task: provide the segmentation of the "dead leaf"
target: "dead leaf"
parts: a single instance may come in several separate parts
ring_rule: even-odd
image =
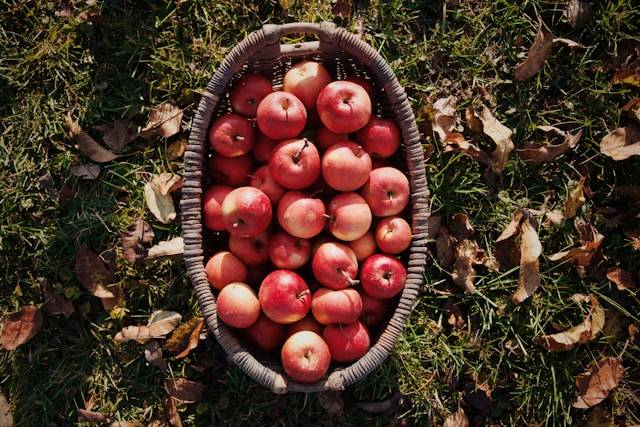
[[[101,423],[108,422],[110,416],[107,414],[96,412],[85,409],[78,408],[77,413],[78,411],[78,422],[82,422]]]
[[[476,289],[474,285],[475,273],[474,265],[481,264],[484,256],[484,251],[480,249],[477,243],[471,240],[464,240],[457,245],[454,251],[455,260],[454,267],[452,274],[452,278],[455,284],[464,290],[466,294],[474,293]]]
[[[564,259],[571,260],[576,266],[583,267],[589,267],[598,254],[598,251],[604,240],[604,236],[597,231],[591,224],[586,222],[577,216],[574,222],[579,234],[582,246],[553,254],[548,257],[550,261],[558,261]]]
[[[340,418],[344,416],[345,405],[341,391],[333,391],[329,390],[331,391],[320,392],[316,394],[317,400],[319,405],[330,418]]]
[[[163,357],[162,351],[161,347],[156,340],[150,340],[145,345],[145,349],[144,353],[146,361],[150,363],[153,366],[159,369],[164,372],[168,371],[168,367],[167,363]]]
[[[626,321],[623,315],[619,311],[611,309],[607,309],[605,312],[605,320],[603,328],[603,335],[609,343],[613,343],[618,341],[622,339],[626,334]]]
[[[446,268],[453,264],[455,260],[454,254],[455,240],[449,233],[448,227],[443,224],[440,228],[439,233],[436,240],[436,247],[437,257],[441,265]]]
[[[616,427],[616,425],[611,418],[609,414],[605,408],[601,406],[597,406],[591,410],[589,415],[586,421],[585,427]]]
[[[483,126],[482,122],[475,113],[473,107],[467,107],[465,110],[465,118],[469,129],[476,133],[480,134],[483,133]]]
[[[553,132],[565,138],[562,143],[554,145],[543,145],[539,143],[526,144],[524,149],[517,149],[518,155],[521,159],[530,161],[536,163],[552,161],[576,146],[582,136],[583,130],[581,129],[575,134],[561,130],[552,126],[538,126],[539,129],[547,133]]]
[[[172,104],[168,103],[164,103],[155,108],[149,115],[149,119],[145,127],[139,134],[144,138],[150,138],[157,135],[168,138],[180,132],[181,126],[181,122],[183,114],[183,110]]]
[[[168,395],[179,402],[188,403],[193,403],[201,400],[204,389],[204,385],[200,383],[188,380],[184,378],[179,378],[175,379],[171,378],[167,378],[164,383],[165,389]]]
[[[519,248],[517,244],[517,238],[520,233],[520,226],[524,213],[522,210],[516,211],[512,220],[501,234],[496,241],[494,254],[499,264],[502,269],[510,269],[518,265],[520,258]]]
[[[115,335],[114,339],[119,342],[125,342],[130,340],[134,340],[141,344],[144,344],[151,339],[163,337],[175,329],[181,321],[182,317],[178,312],[160,310],[154,312],[150,317],[147,325],[129,326],[125,327]]]
[[[483,164],[489,165],[493,164],[488,153],[480,149],[477,145],[473,144],[468,141],[463,139],[457,140],[450,139],[444,149],[445,152],[460,152]]]
[[[176,237],[168,241],[162,241],[155,245],[151,247],[148,251],[147,255],[146,260],[153,260],[165,258],[170,257],[175,257],[184,254],[184,241],[182,237]]]
[[[38,184],[42,190],[46,191],[50,198],[55,198],[58,196],[58,192],[55,181],[53,177],[50,173],[47,173],[38,178]]]
[[[179,326],[172,334],[165,344],[164,348],[173,353],[178,353],[174,358],[179,359],[186,357],[192,349],[197,348],[200,340],[200,336],[204,326],[204,318],[200,317],[194,317],[187,322]]]
[[[68,6],[64,6],[59,10],[54,12],[54,16],[61,18],[69,18],[73,16],[73,12],[72,8]]]
[[[469,421],[463,409],[459,407],[457,412],[451,414],[444,420],[443,427],[469,427]]]
[[[4,395],[4,394],[0,393],[0,427],[14,427],[14,422],[10,404]]]
[[[403,405],[405,397],[401,392],[395,392],[392,396],[387,399],[382,401],[360,402],[356,402],[355,406],[359,409],[367,413],[381,415],[389,417],[394,415],[400,408]]]
[[[179,140],[174,142],[169,145],[166,152],[166,156],[168,161],[174,161],[179,159],[183,157],[187,148],[187,142],[183,140]]]
[[[131,122],[127,119],[119,119],[114,122],[112,126],[106,126],[102,139],[105,144],[112,149],[119,151],[123,149],[127,145],[136,139],[139,133],[134,129],[130,129]]]
[[[109,423],[109,427],[144,427],[144,426],[141,422],[137,421],[115,421],[110,424]]]
[[[544,216],[545,214],[545,220],[543,224],[544,227],[550,227],[554,225],[558,225],[562,223],[564,219],[563,212],[558,209],[554,209],[556,210],[549,211],[545,211]]]
[[[624,160],[632,156],[640,156],[640,128],[633,125],[628,126],[616,129],[603,138],[600,145],[600,152],[616,161]]]
[[[572,406],[576,408],[583,409],[589,408],[598,404],[608,397],[610,391],[616,388],[620,382],[625,371],[619,358],[609,357],[599,361],[597,365],[591,367],[589,371],[578,375],[576,379],[576,385],[578,389],[578,397],[572,402]]]
[[[610,281],[614,282],[619,290],[627,290],[634,289],[637,287],[635,279],[633,273],[618,267],[609,269],[607,273],[607,277]]]
[[[472,225],[471,225],[469,217],[465,214],[461,213],[455,213],[452,217],[449,225],[450,227],[452,236],[458,241],[464,240],[470,237],[475,231]]]
[[[97,164],[91,163],[86,163],[88,164],[75,165],[70,168],[72,175],[73,175],[82,179],[89,180],[93,180],[98,178],[100,174],[101,170],[101,166]]]
[[[74,121],[69,111],[65,117],[65,121],[71,137],[76,143],[81,152],[95,162],[100,163],[105,163],[114,160],[120,156],[106,149],[99,144]]]
[[[101,298],[101,302],[105,311],[110,313],[115,308],[123,307],[125,298],[124,291],[121,285],[113,286],[108,289],[115,295],[113,297]]]
[[[527,57],[524,62],[523,62],[517,66],[515,74],[515,80],[520,81],[526,80],[537,74],[544,64],[547,57],[551,54],[553,46],[553,35],[545,26],[540,16],[538,19],[538,31],[535,39],[529,50]]]
[[[585,177],[582,177],[575,187],[568,192],[567,198],[564,204],[564,210],[563,215],[565,219],[569,219],[575,217],[579,208],[584,204],[586,200],[584,194],[584,187]]]
[[[578,28],[583,26],[587,21],[590,17],[592,12],[592,6],[589,1],[581,0],[570,0],[567,5],[564,14],[569,24],[574,28]]]
[[[438,99],[432,106],[432,128],[439,136],[442,142],[446,144],[451,143],[459,143],[465,139],[460,133],[455,132],[456,120],[457,117],[456,108],[457,97],[453,96],[448,96],[450,97]]]
[[[491,167],[495,173],[500,174],[504,169],[511,153],[514,149],[514,145],[511,139],[513,132],[497,120],[485,105],[478,116],[483,125],[483,132],[493,140],[496,145],[496,149],[490,153]]]
[[[586,48],[586,46],[580,43],[579,43],[567,38],[554,38],[552,43],[560,43],[565,45],[570,48]]]
[[[636,338],[640,332],[640,328],[635,324],[629,324],[628,328],[629,340],[630,342],[634,342]]]
[[[99,298],[113,298],[116,296],[113,291],[106,287],[113,281],[113,272],[105,264],[102,259],[87,247],[83,246],[76,252],[75,267],[75,274],[82,285],[93,295]]]
[[[614,84],[620,84],[633,86],[640,87],[640,70],[628,69],[623,69],[615,72],[610,83]]]
[[[447,323],[453,327],[459,329],[463,329],[466,323],[464,314],[458,302],[457,304],[453,298],[454,297],[449,297],[443,308],[444,311],[447,316]]]
[[[332,0],[331,14],[342,19],[348,19],[351,14],[351,0]]]
[[[172,173],[168,173],[164,173],[156,174],[151,177],[150,183],[152,187],[154,192],[158,193],[163,196],[182,188],[182,178],[178,175]]]
[[[523,218],[521,225],[520,266],[520,272],[518,288],[512,297],[513,304],[519,304],[528,298],[538,289],[540,282],[539,258],[542,253],[542,247],[536,230],[534,226],[531,222],[532,218],[528,215]]]
[[[296,0],[278,0],[278,1],[280,5],[283,10],[286,10],[292,7],[296,2]]]
[[[622,111],[624,115],[628,116],[630,119],[635,120],[640,125],[640,98],[634,98],[622,107]]]
[[[51,290],[48,282],[45,278],[38,279],[45,301],[45,309],[49,315],[54,316],[62,314],[66,317],[70,317],[75,311],[73,304],[63,297],[57,295]]]
[[[442,224],[442,215],[430,215],[427,226],[428,226],[428,229],[429,239],[433,239],[437,237],[438,236],[440,232],[440,228]]]
[[[43,317],[40,309],[33,305],[21,307],[20,311],[8,313],[5,318],[3,323],[2,334],[0,337],[0,345],[3,349],[11,351],[31,340],[41,329],[43,322]]]
[[[181,427],[183,426],[177,407],[175,399],[171,397],[167,397],[165,403],[165,417],[170,425],[174,427]]]
[[[589,312],[583,322],[578,325],[564,331],[555,334],[542,336],[538,340],[546,349],[552,352],[570,350],[579,344],[583,344],[594,339],[603,328],[605,319],[605,313],[597,298],[591,295],[575,295],[571,298],[578,302],[590,302],[591,306]]]
[[[154,186],[149,182],[147,182],[144,187],[145,200],[152,214],[162,223],[167,224],[174,220],[177,216],[172,198],[170,194],[165,194],[163,195],[158,192],[154,191]]]
[[[121,235],[121,244],[124,258],[129,262],[134,263],[141,263],[146,258],[147,252],[145,246],[151,243],[154,238],[154,233],[150,225],[142,219],[138,219],[135,223],[130,225]]]

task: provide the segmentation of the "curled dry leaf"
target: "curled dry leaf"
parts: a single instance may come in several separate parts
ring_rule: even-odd
[[[455,132],[457,114],[456,113],[456,106],[457,98],[454,96],[448,96],[450,97],[438,99],[432,106],[432,128],[439,136],[442,142],[446,144],[452,143],[457,144],[465,140],[462,134]]]
[[[603,328],[605,319],[605,312],[596,297],[591,295],[579,295],[573,295],[572,299],[577,302],[590,302],[591,306],[589,312],[583,322],[578,325],[561,332],[555,334],[542,336],[538,339],[541,345],[551,352],[570,350],[579,344],[583,344],[594,339]]]
[[[531,216],[527,215],[523,219],[520,227],[521,231],[520,258],[520,272],[518,288],[512,297],[512,301],[515,305],[521,303],[532,295],[538,288],[540,284],[540,279],[539,258],[542,253],[542,246],[540,241]]]
[[[167,149],[166,156],[168,161],[174,161],[179,159],[183,157],[186,151],[187,145],[186,141],[182,140],[178,140],[170,144]]]
[[[497,120],[485,105],[478,116],[483,125],[483,132],[493,140],[496,145],[496,149],[490,153],[491,167],[495,173],[500,174],[504,169],[511,153],[514,149],[514,145],[511,139],[513,132]]]
[[[443,308],[444,311],[447,316],[447,323],[453,327],[459,329],[463,329],[466,323],[465,316],[461,308],[459,303],[456,303],[453,297],[449,297]]]
[[[582,0],[570,0],[567,5],[564,14],[569,24],[574,28],[578,28],[583,26],[587,22],[591,15],[592,11],[592,6],[590,1]]]
[[[612,268],[607,271],[607,278],[615,284],[619,290],[626,290],[635,289],[637,286],[635,278],[633,273],[618,267],[616,268]]]
[[[451,233],[453,237],[459,241],[465,240],[471,236],[475,231],[467,215],[462,213],[455,213],[452,217],[450,224]]]
[[[164,372],[168,371],[168,367],[167,363],[163,357],[162,351],[161,347],[156,340],[150,340],[145,345],[145,349],[144,353],[146,361],[150,363],[153,366],[159,369]]]
[[[75,265],[75,274],[82,285],[95,296],[99,298],[112,298],[116,297],[113,291],[107,287],[112,282],[113,276],[113,271],[108,268],[100,257],[92,251],[87,246],[83,246],[76,252]]]
[[[43,278],[39,280],[40,287],[45,300],[45,307],[46,311],[49,315],[54,316],[62,314],[66,317],[70,317],[75,311],[73,304],[63,297],[59,296],[52,291],[47,280]]]
[[[296,2],[296,0],[278,0],[278,1],[280,5],[283,10],[286,10],[292,7]]]
[[[469,421],[463,409],[459,407],[457,411],[451,414],[446,418],[444,422],[443,427],[469,427]]]
[[[134,129],[130,129],[131,122],[126,119],[117,119],[112,126],[107,126],[104,130],[103,138],[102,139],[107,146],[114,150],[119,151],[137,138],[138,132]]]
[[[520,225],[525,211],[517,210],[512,220],[501,234],[496,241],[494,254],[501,268],[506,269],[510,269],[518,265],[520,257],[519,248],[517,244],[517,238],[521,231]]]
[[[439,235],[441,226],[442,224],[442,215],[431,215],[428,220],[427,224],[428,228],[429,239],[433,239],[437,237]]]
[[[71,166],[70,170],[73,175],[82,179],[88,180],[92,180],[97,179],[100,174],[101,170],[101,166],[97,164],[91,163],[86,164],[78,165]]]
[[[576,185],[569,192],[565,201],[563,215],[565,219],[569,219],[575,217],[579,208],[584,204],[586,200],[584,194],[584,189],[585,177],[582,177]]]
[[[78,422],[102,423],[108,422],[109,418],[109,414],[107,414],[79,408],[78,410]]]
[[[632,156],[640,156],[640,127],[633,125],[628,126],[616,129],[603,138],[600,145],[600,152],[616,161],[627,159]]]
[[[640,87],[640,70],[636,69],[623,69],[615,72],[612,78],[612,84],[620,84],[633,86]]]
[[[543,222],[543,226],[548,228],[554,225],[558,225],[562,223],[564,219],[563,213],[560,209],[556,209],[551,211],[544,211],[545,221]]]
[[[572,402],[572,406],[576,408],[583,409],[589,408],[598,404],[608,397],[610,391],[616,388],[620,382],[625,372],[620,359],[612,357],[608,357],[601,360],[595,365],[591,367],[589,371],[581,374],[576,377],[576,385],[578,389],[578,395],[575,401]]]
[[[18,311],[7,314],[3,322],[2,333],[0,337],[0,346],[6,350],[13,350],[31,340],[41,329],[43,322],[43,316],[40,308],[33,305],[23,307]]]
[[[170,396],[165,399],[165,417],[170,425],[174,427],[181,427],[183,426],[177,407],[176,400]]]
[[[14,425],[13,415],[12,414],[10,405],[8,401],[4,395],[0,392],[0,427],[13,427]]]
[[[318,401],[319,406],[323,409],[328,416],[332,418],[339,418],[344,416],[345,403],[344,403],[342,391],[336,391],[328,390],[330,391],[321,392],[316,394]]]
[[[580,267],[589,267],[598,254],[598,251],[604,240],[604,236],[597,231],[591,224],[586,222],[577,216],[574,222],[575,226],[578,231],[582,246],[565,251],[559,252],[549,256],[550,261],[556,261],[564,259],[570,260],[576,265]]]
[[[538,126],[538,128],[544,132],[548,133],[552,132],[564,138],[563,143],[552,145],[544,145],[539,143],[527,144],[526,143],[525,148],[517,150],[519,158],[536,163],[552,161],[576,146],[582,136],[583,130],[581,129],[575,134],[565,131],[564,131],[552,126]]]
[[[134,340],[141,344],[144,344],[151,339],[163,337],[175,329],[181,321],[182,317],[178,312],[159,310],[154,312],[150,317],[147,325],[131,326],[127,326],[115,335],[114,339],[119,342],[125,342],[130,340]]]
[[[436,241],[436,249],[437,257],[441,265],[446,268],[453,264],[454,260],[455,260],[454,255],[455,240],[449,233],[449,228],[445,225],[441,225]]]
[[[145,138],[150,138],[157,135],[168,138],[178,133],[180,130],[183,113],[183,110],[172,104],[168,103],[164,103],[155,108],[149,115],[149,119],[146,125],[142,130],[140,135]]]
[[[145,200],[152,214],[162,223],[167,224],[174,220],[177,216],[172,198],[170,194],[161,194],[155,191],[153,185],[149,182],[147,182],[144,187]]]
[[[462,140],[456,141],[450,140],[448,144],[443,151],[448,152],[460,152],[470,157],[474,160],[487,165],[491,165],[492,163],[490,156],[485,151],[480,149],[477,145],[473,144],[466,140]]]
[[[467,107],[465,110],[465,118],[469,129],[476,133],[483,133],[483,126],[482,122],[475,113],[474,107]]]
[[[147,250],[145,246],[151,243],[154,238],[154,233],[150,225],[142,219],[138,219],[135,223],[130,225],[121,235],[121,244],[124,258],[129,262],[141,263],[146,258]]]
[[[165,389],[168,395],[179,402],[186,403],[193,403],[201,400],[204,389],[204,385],[198,382],[191,381],[184,378],[166,378],[164,385]]]
[[[98,143],[86,132],[82,129],[78,123],[73,120],[70,111],[65,117],[66,124],[71,137],[76,143],[79,150],[85,155],[95,162],[100,163],[105,163],[114,160],[120,156],[104,148]]]
[[[371,414],[377,414],[387,416],[389,417],[395,414],[404,403],[404,395],[400,392],[395,392],[392,396],[387,399],[382,401],[358,402],[354,404],[358,409]]]
[[[101,301],[103,308],[106,312],[111,312],[113,309],[125,306],[124,305],[125,299],[124,291],[121,285],[116,285],[118,286],[113,286],[108,289],[115,295],[113,297],[101,298]]]
[[[623,114],[640,124],[640,98],[634,98],[622,107]]]
[[[179,359],[187,356],[191,350],[196,349],[199,343],[202,330],[203,332],[204,324],[204,317],[194,317],[187,322],[179,326],[172,334],[165,344],[164,348],[173,353],[177,353],[174,358]]]
[[[155,245],[151,247],[148,251],[147,255],[146,260],[154,260],[173,257],[179,256],[184,253],[184,241],[182,237],[176,237],[168,241],[162,241]]]
[[[480,249],[477,243],[471,240],[464,240],[457,245],[454,251],[455,261],[452,276],[454,283],[464,290],[466,294],[474,293],[476,289],[474,285],[475,272],[474,265],[482,264],[484,255],[484,251]]]
[[[570,48],[586,48],[586,46],[573,40],[566,38],[554,38],[552,43],[558,43],[563,44]]]
[[[171,173],[165,173],[167,172],[158,174],[152,176],[150,183],[154,191],[162,195],[166,195],[179,189],[182,188],[182,178],[178,175]]]
[[[332,4],[331,11],[333,15],[342,19],[348,19],[351,15],[352,8],[350,0],[332,0]]]
[[[529,50],[528,55],[524,62],[523,62],[517,66],[515,74],[515,80],[520,81],[526,80],[537,74],[542,67],[547,57],[551,54],[553,46],[553,35],[545,26],[541,18],[538,18],[538,31],[535,39]]]

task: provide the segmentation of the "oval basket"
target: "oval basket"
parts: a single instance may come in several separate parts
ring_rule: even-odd
[[[218,68],[204,92],[193,121],[185,158],[185,170],[181,204],[185,264],[208,328],[228,354],[230,360],[257,382],[280,394],[290,391],[311,392],[341,389],[362,379],[384,362],[392,350],[403,329],[417,297],[422,283],[427,250],[429,209],[423,151],[413,112],[404,90],[386,61],[369,45],[355,35],[328,22],[318,23],[295,23],[280,25],[268,25],[250,34],[230,51]],[[338,78],[353,74],[371,79],[378,91],[376,114],[395,119],[401,130],[405,170],[409,177],[411,193],[410,210],[413,238],[406,257],[408,275],[405,286],[392,316],[367,354],[349,366],[333,369],[324,380],[311,384],[298,383],[285,378],[277,361],[256,358],[217,317],[215,297],[207,280],[204,267],[205,253],[203,234],[201,197],[206,176],[205,161],[209,154],[207,134],[213,115],[229,110],[227,93],[230,83],[247,72],[259,72],[272,79],[275,87],[281,84],[284,74],[295,59],[312,59],[321,62]],[[315,35],[319,40],[294,44],[280,44],[281,36],[297,33]]]

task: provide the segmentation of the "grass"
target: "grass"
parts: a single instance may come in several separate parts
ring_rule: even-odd
[[[166,261],[135,268],[119,258],[117,280],[126,286],[126,316],[112,319],[78,283],[73,273],[74,252],[83,243],[98,251],[118,246],[118,235],[134,218],[147,217],[160,240],[180,234],[178,223],[166,226],[152,220],[143,203],[142,176],[170,168],[163,156],[169,143],[188,134],[187,130],[169,140],[135,141],[132,155],[106,165],[97,182],[81,181],[71,176],[68,167],[83,160],[65,134],[63,115],[71,110],[85,128],[126,116],[142,126],[151,108],[166,100],[184,107],[195,102],[228,49],[263,23],[333,20],[328,2],[302,1],[285,13],[274,2],[188,1],[178,7],[173,1],[77,3],[73,18],[56,17],[57,2],[2,0],[0,4],[0,257],[0,306],[5,313],[27,304],[44,302],[37,283],[40,276],[73,300],[78,313],[71,319],[48,317],[42,330],[32,341],[13,352],[0,352],[0,389],[11,400],[17,425],[73,425],[86,399],[95,395],[95,409],[112,413],[115,419],[148,421],[163,414],[163,374],[145,363],[141,345],[113,343],[112,336],[125,324],[143,322],[154,309],[175,310],[188,317],[199,312],[180,261]],[[606,236],[604,254],[608,263],[638,272],[640,259],[618,227],[609,227],[596,209],[607,205],[638,214],[638,207],[617,198],[614,188],[639,183],[640,160],[614,162],[598,153],[601,137],[620,124],[620,107],[639,93],[637,88],[610,85],[609,60],[627,40],[639,41],[640,9],[633,0],[594,2],[594,14],[584,28],[573,30],[561,17],[565,2],[546,0],[451,1],[375,1],[354,3],[355,15],[365,17],[366,39],[389,61],[418,111],[425,103],[454,93],[461,108],[484,101],[501,121],[514,131],[515,146],[533,140],[535,125],[550,124],[585,131],[579,146],[558,161],[539,165],[523,163],[513,154],[502,177],[488,181],[481,166],[461,154],[445,154],[429,132],[423,138],[437,147],[427,167],[433,209],[445,214],[466,212],[476,228],[475,239],[490,253],[496,239],[517,208],[562,207],[569,181],[585,176],[592,193],[579,215],[592,221]],[[368,378],[345,392],[346,415],[338,420],[326,416],[315,395],[273,396],[226,362],[221,347],[209,339],[185,360],[168,360],[172,373],[207,383],[203,402],[181,408],[185,425],[245,425],[390,424],[387,417],[369,415],[356,408],[353,402],[385,399],[400,390],[408,401],[396,413],[394,425],[433,425],[472,396],[476,384],[487,383],[492,392],[492,405],[484,410],[463,403],[469,417],[476,424],[582,425],[591,412],[569,407],[576,390],[574,377],[603,356],[621,356],[626,370],[622,383],[601,406],[618,423],[639,424],[639,344],[626,344],[626,324],[640,322],[638,293],[619,291],[609,282],[581,277],[571,265],[550,262],[542,256],[542,288],[520,307],[508,301],[517,284],[518,269],[506,273],[480,267],[476,295],[464,295],[450,283],[450,272],[430,258],[424,291],[392,358]],[[568,300],[576,292],[597,294],[607,309],[620,313],[621,337],[611,339],[604,337],[566,352],[549,353],[535,342],[535,337],[552,331],[551,322],[572,325],[583,319],[586,309]],[[512,82],[513,71],[535,36],[537,15],[541,15],[557,37],[568,37],[588,47],[574,50],[557,45],[539,74],[525,82]],[[555,228],[538,228],[545,256],[576,243],[578,236],[569,221]],[[39,188],[38,179],[47,174],[73,190],[74,197],[64,202]],[[444,310],[448,292],[468,316],[463,330],[449,328]],[[214,366],[201,375],[189,366],[208,356]],[[83,10],[99,12],[101,20],[91,23],[77,17]],[[355,31],[356,19],[336,22]],[[194,114],[188,108],[184,123]]]

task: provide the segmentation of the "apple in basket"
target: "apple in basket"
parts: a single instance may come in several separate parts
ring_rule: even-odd
[[[401,292],[404,287],[407,275],[406,269],[401,262],[397,259],[388,255],[380,254],[375,254],[370,257],[363,263],[360,277],[363,290],[370,296],[380,299],[386,299],[391,298]]]
[[[360,316],[362,309],[362,300],[358,291],[352,288],[334,290],[327,288],[320,288],[313,294],[311,308],[313,315],[321,324],[326,325],[335,323],[348,324],[355,322]]]
[[[281,345],[285,338],[285,329],[284,325],[274,322],[262,313],[259,317],[251,326],[244,330],[244,337],[254,346],[263,351],[273,351]]]
[[[355,252],[356,258],[359,263],[364,261],[367,258],[375,253],[377,249],[376,242],[373,233],[367,231],[364,235],[357,239],[352,241],[347,242],[348,246]]]
[[[369,154],[360,146],[348,140],[344,140],[334,144],[324,153],[321,161],[322,175],[327,184],[334,189],[340,191],[353,191],[363,186],[367,180],[372,169],[372,163]]]
[[[230,283],[237,282],[244,282],[247,277],[247,270],[244,264],[240,259],[230,252],[226,251],[220,251],[213,255],[208,261],[205,267],[205,272],[210,285],[218,290],[222,289]]]
[[[311,302],[311,295],[308,287],[304,279],[298,274],[289,270],[276,270],[267,275],[262,282],[259,289],[259,301],[263,311],[270,319],[278,323],[287,324],[295,322],[305,317],[310,308]]]
[[[249,181],[249,176],[252,170],[252,157],[248,154],[231,158],[218,155],[216,155],[209,160],[209,170],[213,178],[216,183],[235,187],[246,185]]]
[[[270,138],[276,140],[281,140],[295,138],[302,132],[305,126],[307,118],[306,110],[302,102],[294,95],[290,93],[282,91],[277,91],[266,96],[259,104],[256,115],[257,124],[260,131]]]
[[[337,362],[350,362],[358,359],[365,355],[370,346],[370,338],[367,328],[359,321],[349,324],[333,324],[326,327],[323,332],[323,338],[329,347],[332,359]]]
[[[265,77],[259,74],[246,74],[233,84],[229,94],[230,103],[233,111],[248,117],[255,117],[259,103],[268,95],[273,92],[271,82]]]
[[[309,331],[317,333],[318,335],[322,335],[322,333],[324,326],[319,323],[311,313],[302,319],[291,324],[286,325],[286,332],[285,334],[287,338],[296,333],[302,331]]]
[[[247,119],[237,114],[231,113],[222,116],[215,120],[209,132],[209,142],[217,154],[227,157],[236,157],[247,153],[253,148],[256,139],[255,130],[248,121]]]
[[[322,232],[326,222],[326,215],[324,203],[319,198],[297,191],[290,191],[285,194],[280,201],[277,207],[277,216],[278,222],[282,228],[290,234],[296,237],[308,239],[313,237]]]
[[[408,178],[400,171],[392,167],[382,167],[377,169],[373,169],[370,174],[367,182],[362,188],[362,194],[370,207],[373,215],[380,217],[390,216],[399,214],[408,205],[410,192]]]
[[[233,235],[229,235],[229,250],[240,259],[245,265],[253,267],[264,264],[269,261],[268,245],[269,239],[269,235],[267,231],[254,236],[248,237],[244,237]]]
[[[321,336],[314,332],[308,331],[301,331],[290,336],[285,342],[281,351],[281,360],[283,368],[286,374],[293,379],[299,382],[306,383],[312,383],[321,379],[326,373],[329,367],[331,360],[331,354],[328,346]]]
[[[255,159],[260,163],[267,163],[270,158],[274,148],[280,142],[272,139],[259,132],[256,143],[252,152]]]
[[[306,264],[310,257],[311,247],[309,240],[292,236],[284,232],[278,232],[271,237],[268,244],[268,251],[270,260],[277,268],[284,269],[295,269],[300,268]]]
[[[348,133],[336,133],[332,132],[324,126],[320,126],[316,131],[313,139],[319,151],[323,152],[330,148],[333,145],[341,141],[348,140]]]
[[[272,210],[271,203],[268,197],[264,192],[252,187],[240,187],[229,193],[223,202],[222,207],[223,222],[229,234],[244,237],[255,236],[265,231],[270,224],[272,217]]]
[[[320,245],[313,256],[312,263],[312,268],[315,278],[323,285],[332,289],[343,289],[358,283],[355,279],[358,272],[358,264],[354,253],[349,247],[344,244],[334,242],[331,242]]]
[[[249,285],[239,282],[235,282],[224,287],[220,292],[216,301],[217,312],[221,320],[228,325],[237,328],[248,328],[256,322],[260,314],[260,304],[253,289]]]
[[[273,206],[276,205],[285,193],[286,189],[284,188],[273,179],[271,174],[267,165],[263,165],[254,171],[250,176],[250,180],[249,185],[263,191],[269,198]]]
[[[412,237],[412,233],[411,228],[407,221],[400,217],[395,216],[383,218],[376,227],[375,232],[375,237],[377,245],[383,252],[390,254],[399,254],[409,247]]]
[[[327,212],[329,216],[328,223],[328,230],[337,238],[344,241],[350,241],[355,240],[361,237],[369,230],[372,220],[372,215],[370,209],[365,200],[358,194],[353,191],[348,193],[340,193],[330,200],[327,207]]]
[[[319,116],[324,126],[334,133],[352,133],[364,127],[370,120],[372,108],[370,97],[362,86],[348,81],[334,81],[326,86],[320,93],[316,104]]]
[[[383,300],[371,297],[361,290],[360,294],[362,302],[362,308],[360,316],[360,320],[366,327],[373,327],[381,325],[386,318],[389,312],[389,306],[387,300]]]
[[[222,210],[221,206],[224,199],[233,189],[232,187],[224,185],[212,185],[203,196],[203,202],[204,224],[209,230],[222,231],[225,229],[222,219]]]
[[[356,141],[363,146],[366,151],[373,157],[382,159],[391,157],[398,149],[400,145],[401,139],[400,131],[396,123],[392,120],[376,118],[372,118],[367,125],[356,133]]]
[[[323,65],[314,61],[303,61],[296,64],[285,74],[283,82],[283,91],[291,93],[298,97],[308,111],[315,108],[317,99],[319,94],[324,87],[332,81],[331,75]]]
[[[302,189],[308,187],[315,182],[320,174],[320,157],[315,145],[305,138],[301,139],[293,139],[282,141],[275,147],[269,160],[269,169],[274,180],[284,187],[291,190]]]

